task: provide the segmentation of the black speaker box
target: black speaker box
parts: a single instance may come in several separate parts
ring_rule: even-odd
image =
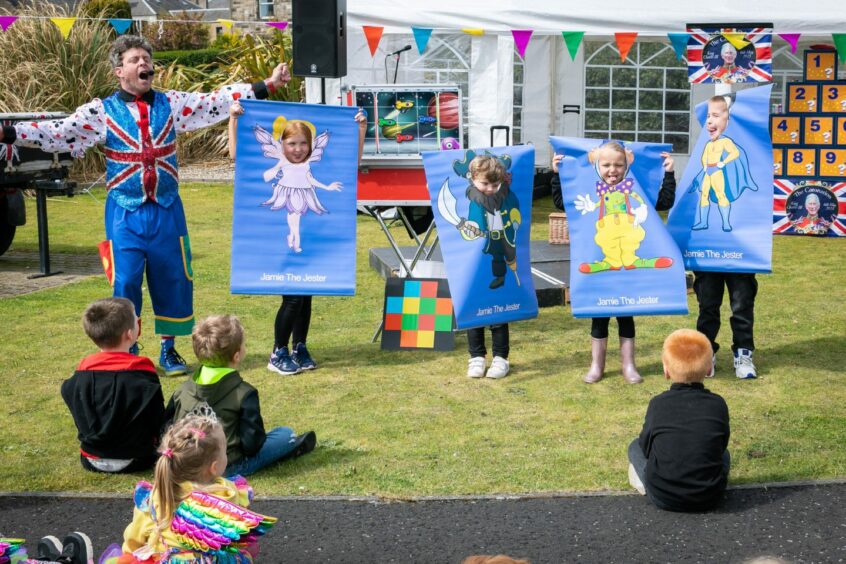
[[[337,78],[345,76],[347,71],[346,50],[347,35],[346,22],[346,0],[293,0],[292,4],[293,74],[305,77],[320,77]]]

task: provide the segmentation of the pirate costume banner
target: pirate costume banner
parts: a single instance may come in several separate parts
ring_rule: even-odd
[[[530,254],[530,238],[534,164],[534,150],[530,145],[484,149],[423,152],[423,161],[458,327],[464,329],[533,318],[537,316],[538,306],[531,273]]]
[[[570,251],[571,267],[570,277],[572,310],[575,317],[600,317],[688,313],[685,275],[681,255],[653,206],[663,174],[661,152],[671,150],[669,145],[641,143],[626,144],[589,139],[550,137],[554,152],[565,156],[559,166],[562,194],[569,224],[571,243]]]
[[[676,191],[676,202],[669,215],[667,226],[681,251],[687,268],[691,270],[731,272],[770,272],[772,255],[772,231],[773,181],[772,148],[768,125],[771,84],[741,91],[727,96],[716,96],[696,107],[696,115],[702,125],[702,131]]]
[[[356,253],[356,232],[355,228],[358,150],[358,127],[355,121],[356,108],[276,102],[241,100],[245,113],[238,119],[232,243],[231,292],[238,294],[352,295],[355,290]]]

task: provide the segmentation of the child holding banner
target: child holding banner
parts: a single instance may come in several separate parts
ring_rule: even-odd
[[[610,142],[600,146],[595,166],[600,177],[607,185],[614,187],[623,180],[627,170],[627,158],[624,147],[614,142]],[[591,318],[591,345],[592,360],[590,369],[583,379],[587,384],[597,383],[604,375],[610,318],[606,317]],[[618,316],[617,319],[620,342],[622,373],[627,382],[634,384],[641,383],[642,379],[636,369],[634,355],[635,324],[633,316]],[[661,152],[665,174],[655,207],[656,211],[671,209],[675,199],[676,180],[674,174],[674,161],[668,152]],[[552,167],[554,172],[551,182],[551,190],[554,204],[559,210],[564,210],[561,182],[558,173],[560,164],[565,155],[557,154],[553,157]]]
[[[281,166],[277,174],[279,179],[274,188],[273,197],[262,205],[273,205],[272,209],[287,208],[289,229],[288,246],[300,253],[299,218],[311,209],[316,213],[325,212],[314,192],[315,186],[331,190],[341,189],[337,182],[327,186],[316,182],[308,169],[308,163],[318,150],[322,151],[322,147],[313,136],[314,132],[306,123],[299,120],[291,120],[286,123],[279,137],[286,166]],[[274,326],[274,347],[267,366],[269,370],[284,375],[293,375],[305,370],[316,369],[317,365],[309,353],[306,344],[311,319],[312,295],[289,295],[285,294],[277,313]],[[230,109],[229,136],[229,156],[235,158],[237,138],[237,122],[244,109],[237,101]],[[359,126],[358,158],[360,163],[367,123],[365,113],[361,109],[354,117]],[[282,182],[287,170],[287,176],[296,176],[295,180],[307,180],[308,187],[288,186],[291,182]],[[293,351],[288,347],[293,335]],[[305,166],[305,171],[298,171]]]

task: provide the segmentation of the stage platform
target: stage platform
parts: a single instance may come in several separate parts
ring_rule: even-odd
[[[548,307],[565,304],[568,297],[570,258],[570,245],[552,245],[545,241],[531,241],[532,270],[535,289],[540,307]],[[402,268],[399,260],[392,248],[371,248],[369,252],[369,265],[384,278],[391,276],[398,276]],[[416,246],[399,247],[403,257],[410,262],[416,251]],[[443,262],[439,246],[433,252],[431,260],[437,262]]]

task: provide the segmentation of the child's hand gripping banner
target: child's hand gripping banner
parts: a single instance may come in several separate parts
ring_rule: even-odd
[[[550,137],[554,152],[565,156],[559,166],[562,194],[568,220],[571,242],[570,252],[571,268],[570,278],[572,310],[575,317],[599,317],[688,313],[685,275],[680,253],[653,206],[663,174],[661,152],[670,150],[670,145],[639,143],[622,144],[591,139]]]
[[[356,109],[334,106],[241,100],[245,112],[238,120],[233,222],[231,288],[234,294],[353,295],[355,290],[356,254],[356,232],[355,227],[358,159],[358,126],[355,120]]]
[[[454,150],[423,153],[424,166],[458,328],[463,329],[535,318],[539,312],[532,278],[530,259],[530,231],[534,165],[534,148],[526,146],[469,150]]]

